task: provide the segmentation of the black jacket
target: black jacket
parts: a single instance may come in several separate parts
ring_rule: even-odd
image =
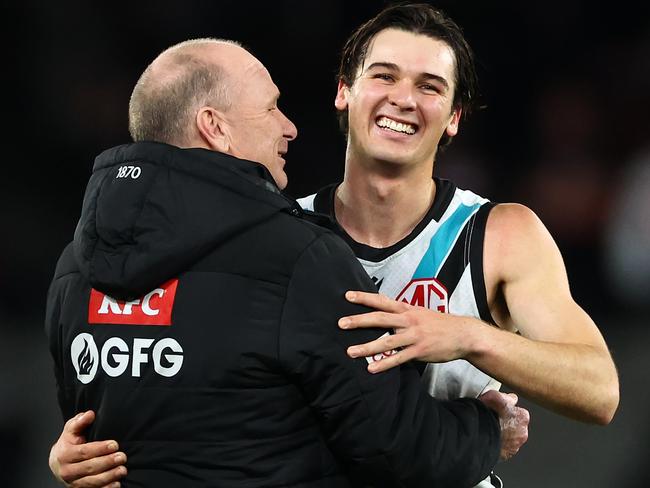
[[[383,330],[340,331],[337,318],[367,310],[344,301],[343,293],[349,289],[374,290],[374,286],[344,242],[324,228],[312,223],[293,201],[280,194],[263,166],[202,149],[181,149],[157,143],[138,143],[109,149],[96,159],[74,240],[60,258],[48,296],[46,328],[55,365],[60,404],[65,419],[84,409],[96,409],[97,415],[88,440],[116,438],[128,456],[129,473],[122,486],[217,487],[308,487],[383,486],[468,487],[487,475],[499,455],[499,426],[495,415],[476,400],[436,401],[423,392],[417,371],[409,365],[376,375],[367,373],[367,360],[347,358],[346,347],[379,337]]]

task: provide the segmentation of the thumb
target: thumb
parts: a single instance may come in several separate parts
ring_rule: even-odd
[[[506,405],[512,406],[516,406],[519,400],[517,394],[513,393],[507,393],[509,394],[505,394],[505,398],[504,398]]]
[[[65,432],[76,436],[82,436],[87,428],[91,425],[95,418],[95,414],[93,410],[89,410],[78,414],[74,417],[66,422],[64,429]]]
[[[488,391],[479,396],[479,400],[483,401],[488,407],[494,410],[501,415],[506,410],[514,407],[519,399],[516,394],[507,394],[494,390],[488,390]]]

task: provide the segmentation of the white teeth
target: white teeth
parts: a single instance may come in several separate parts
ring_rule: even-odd
[[[394,131],[408,134],[410,135],[415,133],[415,127],[410,124],[397,122],[387,117],[381,117],[377,122],[377,126],[384,128],[388,128]]]

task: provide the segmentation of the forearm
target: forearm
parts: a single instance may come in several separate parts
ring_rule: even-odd
[[[465,359],[484,372],[509,385],[523,395],[561,414],[587,422],[603,424],[609,423],[617,407],[619,398],[617,373],[604,341],[597,328],[586,314],[570,300],[556,300],[552,306],[531,306],[531,301],[520,300],[516,303],[527,303],[529,307],[518,307],[518,315],[512,315],[511,323],[516,324],[526,337],[491,326],[473,317],[438,313],[422,307],[413,306],[374,294],[354,292],[347,296],[350,301],[372,307],[379,311],[355,316],[343,317],[339,322],[340,328],[382,327],[394,329],[395,333],[365,344],[359,344],[349,348],[347,353],[352,357],[365,357],[385,351],[399,351],[367,366],[370,372],[379,373],[414,359],[435,363],[442,363],[456,359]]]
[[[479,327],[474,322],[469,324],[467,337],[470,351],[466,357],[469,362],[530,399],[556,412],[581,421],[600,424],[610,423],[618,404],[619,390],[616,369],[607,350],[593,345],[536,341],[482,323]]]

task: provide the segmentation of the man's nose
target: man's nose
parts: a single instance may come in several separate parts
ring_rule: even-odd
[[[388,99],[391,104],[396,106],[402,110],[413,110],[416,105],[414,94],[414,86],[409,80],[403,79],[395,83],[392,87],[388,95]]]
[[[284,137],[291,141],[296,138],[298,133],[297,128],[293,122],[287,117],[282,113],[284,120]]]

